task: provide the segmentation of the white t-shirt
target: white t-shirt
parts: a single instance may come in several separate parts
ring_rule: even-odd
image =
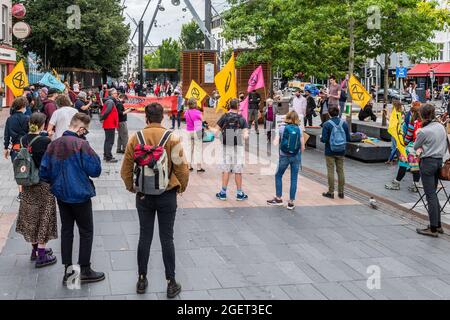
[[[296,111],[299,116],[301,116],[305,117],[306,115],[307,102],[306,98],[301,95],[299,97],[295,96],[293,97],[292,104],[293,110]]]
[[[65,131],[67,131],[70,125],[70,123],[74,115],[78,112],[76,108],[70,107],[62,107],[54,112],[49,122],[51,125],[55,126],[55,135],[53,136],[53,140],[57,139],[61,137]]]

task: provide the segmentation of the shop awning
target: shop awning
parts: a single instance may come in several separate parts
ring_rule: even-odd
[[[408,77],[430,77],[430,73],[433,69],[435,77],[437,77],[450,76],[450,62],[444,62],[442,63],[432,63],[416,64],[413,68],[408,71]]]

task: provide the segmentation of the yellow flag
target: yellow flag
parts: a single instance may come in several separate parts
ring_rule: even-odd
[[[226,106],[230,99],[237,98],[237,86],[236,81],[235,62],[234,53],[231,58],[225,66],[215,77],[215,83],[220,96],[218,103],[217,110],[215,111],[223,110],[227,112]]]
[[[402,113],[397,111],[393,108],[389,122],[388,132],[396,142],[397,146],[397,148],[402,156],[407,157],[406,150],[406,145],[403,136],[403,130],[402,126],[403,122]]]
[[[15,97],[21,96],[23,93],[23,89],[27,86],[29,85],[28,78],[25,69],[23,60],[21,60],[15,67],[10,74],[5,77],[4,79],[5,85],[9,87]]]
[[[352,75],[349,80],[349,83],[350,93],[352,97],[353,102],[360,106],[363,110],[368,103],[369,103],[372,98],[371,96],[354,75]]]
[[[194,80],[193,79],[186,95],[186,99],[195,98],[199,103],[207,96],[207,92],[202,89],[198,83]]]

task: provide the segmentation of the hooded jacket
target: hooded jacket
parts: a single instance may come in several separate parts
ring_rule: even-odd
[[[8,149],[11,144],[14,145],[20,143],[20,138],[24,136],[28,133],[29,129],[29,117],[20,111],[14,111],[11,116],[7,120],[5,125],[4,134],[4,149]]]

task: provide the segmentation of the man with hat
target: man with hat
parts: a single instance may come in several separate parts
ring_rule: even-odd
[[[87,93],[83,91],[80,91],[78,94],[77,100],[75,101],[74,106],[78,111],[78,112],[83,113],[87,115],[91,115],[90,114],[89,110],[92,104],[92,103],[91,99],[88,103],[87,97]]]
[[[306,115],[304,119],[304,125],[307,126],[307,125],[312,126],[313,124],[313,117],[317,116],[317,115],[315,111],[316,107],[316,103],[315,100],[312,95],[312,90],[313,89],[309,88],[305,90],[305,95],[307,103],[306,110]]]
[[[42,112],[46,115],[45,130],[47,130],[49,122],[53,114],[57,109],[57,105],[56,105],[55,101],[59,93],[58,89],[53,88],[49,88],[46,100],[43,100],[43,110]],[[43,88],[42,90],[46,89],[47,88]]]

